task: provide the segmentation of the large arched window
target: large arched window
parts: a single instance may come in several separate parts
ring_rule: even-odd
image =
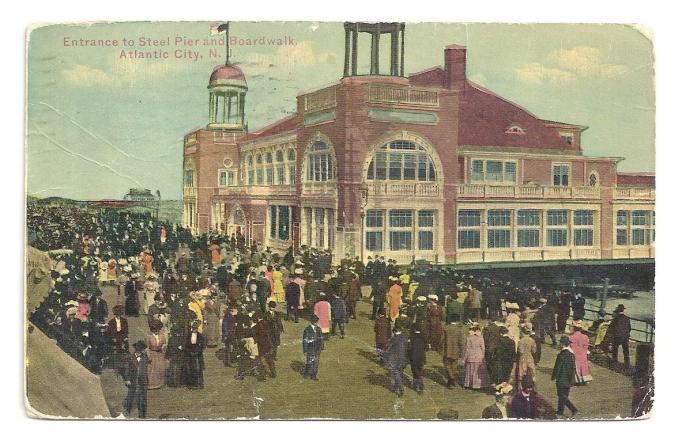
[[[275,168],[275,185],[281,185],[285,184],[286,178],[285,174],[284,155],[282,150],[278,149],[276,152],[275,159],[276,163]]]
[[[315,140],[309,147],[307,153],[307,169],[306,173],[307,181],[312,182],[325,182],[335,179],[334,156],[332,149],[324,140]]]
[[[247,181],[248,185],[253,185],[255,182],[255,172],[254,168],[253,157],[248,155],[247,159],[248,173],[248,179]]]
[[[375,153],[369,165],[367,175],[367,180],[390,180],[413,181],[424,181],[431,182],[436,181],[436,172],[433,160],[423,147],[411,141],[403,140],[394,140],[380,147]]]
[[[258,154],[256,158],[256,184],[261,185],[263,184],[263,158],[261,154]]]
[[[296,183],[296,153],[293,148],[289,148],[287,153],[288,169],[288,183],[292,185]]]

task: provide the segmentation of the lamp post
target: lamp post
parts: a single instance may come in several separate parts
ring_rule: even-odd
[[[364,220],[365,214],[364,210],[368,202],[368,198],[369,188],[367,184],[363,182],[360,188],[360,205],[361,229],[360,238],[361,244],[360,255],[360,259],[364,264],[364,241],[365,243],[364,234],[364,226],[365,222]]]

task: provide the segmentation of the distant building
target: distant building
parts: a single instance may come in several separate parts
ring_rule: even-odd
[[[131,188],[128,193],[124,196],[124,200],[137,201],[153,201],[157,200],[157,197],[153,195],[149,189]]]
[[[297,112],[256,132],[247,132],[244,113],[247,85],[243,72],[235,65],[217,65],[209,79],[209,125],[185,135],[183,165],[183,224],[196,232],[244,233],[248,240],[279,250],[303,244],[332,251],[336,258],[379,254],[405,264],[420,259],[444,263],[508,262],[547,260],[653,258],[655,254],[654,174],[618,174],[619,157],[586,157],[581,148],[581,135],[588,127],[543,119],[466,78],[466,47],[451,44],[444,49],[444,64],[405,76],[403,69],[404,23],[346,23],[344,75],[336,84],[297,97]],[[371,34],[371,72],[358,74],[358,33]],[[379,55],[379,39],[390,38],[390,58]]]

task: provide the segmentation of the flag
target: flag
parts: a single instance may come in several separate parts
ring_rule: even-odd
[[[225,33],[227,31],[229,24],[227,23],[221,23],[223,24],[216,23],[212,23],[210,26],[210,31],[211,35],[216,35]]]

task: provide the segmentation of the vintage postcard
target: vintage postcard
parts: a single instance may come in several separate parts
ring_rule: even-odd
[[[357,22],[216,22],[132,22],[35,25],[27,33],[25,368],[27,414],[36,418],[255,419],[587,420],[648,417],[653,406],[655,223],[654,66],[652,35],[635,25]]]

